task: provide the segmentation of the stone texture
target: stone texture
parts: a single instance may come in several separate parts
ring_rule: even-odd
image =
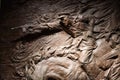
[[[72,0],[74,1],[68,0],[22,0],[20,1],[16,0],[9,3],[11,6],[8,5],[6,9],[2,8],[3,9],[1,14],[0,25],[0,51],[1,49],[0,58],[0,80],[119,80],[120,78],[120,20],[119,22],[120,14],[119,16],[120,11],[119,8],[120,4],[119,0],[113,1],[115,0]]]

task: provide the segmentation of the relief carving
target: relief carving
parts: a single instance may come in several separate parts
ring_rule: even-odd
[[[12,42],[16,44],[14,49],[12,49],[13,53],[11,57],[11,60],[16,70],[16,75],[14,75],[14,79],[17,80],[17,79],[24,80],[120,80],[120,26],[118,17],[118,15],[120,11],[118,5],[119,7],[119,1],[117,0],[116,2],[112,0],[101,1],[99,0],[98,1],[92,0],[78,0],[72,1],[68,0],[64,0],[60,1],[56,0],[55,4],[50,2],[55,2],[50,0],[51,1],[39,1],[43,6],[40,6],[41,11],[44,6],[47,10],[43,10],[43,14],[42,12],[40,17],[39,15],[39,20],[34,19],[33,23],[27,23],[23,25],[15,27],[11,27],[12,31],[18,30],[23,34],[21,38],[21,36],[17,39],[13,40]],[[46,8],[44,4],[51,6],[51,7],[46,6]],[[27,40],[28,36],[29,37],[31,38]],[[59,10],[55,8],[59,7]],[[54,5],[50,5],[50,3],[53,4]]]

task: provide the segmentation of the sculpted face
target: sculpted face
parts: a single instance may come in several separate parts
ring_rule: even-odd
[[[31,71],[29,68],[28,72],[29,76],[33,79],[31,80],[89,80],[89,79],[86,73],[82,70],[81,65],[77,62],[75,62],[67,58],[63,57],[52,57],[46,60],[44,60],[39,63],[34,67],[34,71],[33,72],[29,72]]]

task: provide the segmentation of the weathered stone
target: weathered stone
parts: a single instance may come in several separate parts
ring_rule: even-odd
[[[17,0],[11,1],[13,0],[4,0],[1,2],[7,1],[11,3],[4,8],[4,3],[1,8],[0,29],[0,69],[1,73],[0,76],[0,80],[120,80],[120,27],[120,19],[119,0],[79,0],[23,0],[21,1]],[[7,10],[7,6],[10,8]],[[4,13],[4,9],[6,9]],[[12,26],[12,30],[10,29]]]

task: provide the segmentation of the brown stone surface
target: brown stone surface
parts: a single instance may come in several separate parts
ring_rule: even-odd
[[[60,0],[15,0],[13,1],[5,0],[9,2],[9,5],[3,7],[6,8],[1,7],[0,30],[0,80],[120,80],[120,19],[119,21],[120,15],[119,16],[120,11],[119,7],[120,5],[120,1],[118,0]]]

